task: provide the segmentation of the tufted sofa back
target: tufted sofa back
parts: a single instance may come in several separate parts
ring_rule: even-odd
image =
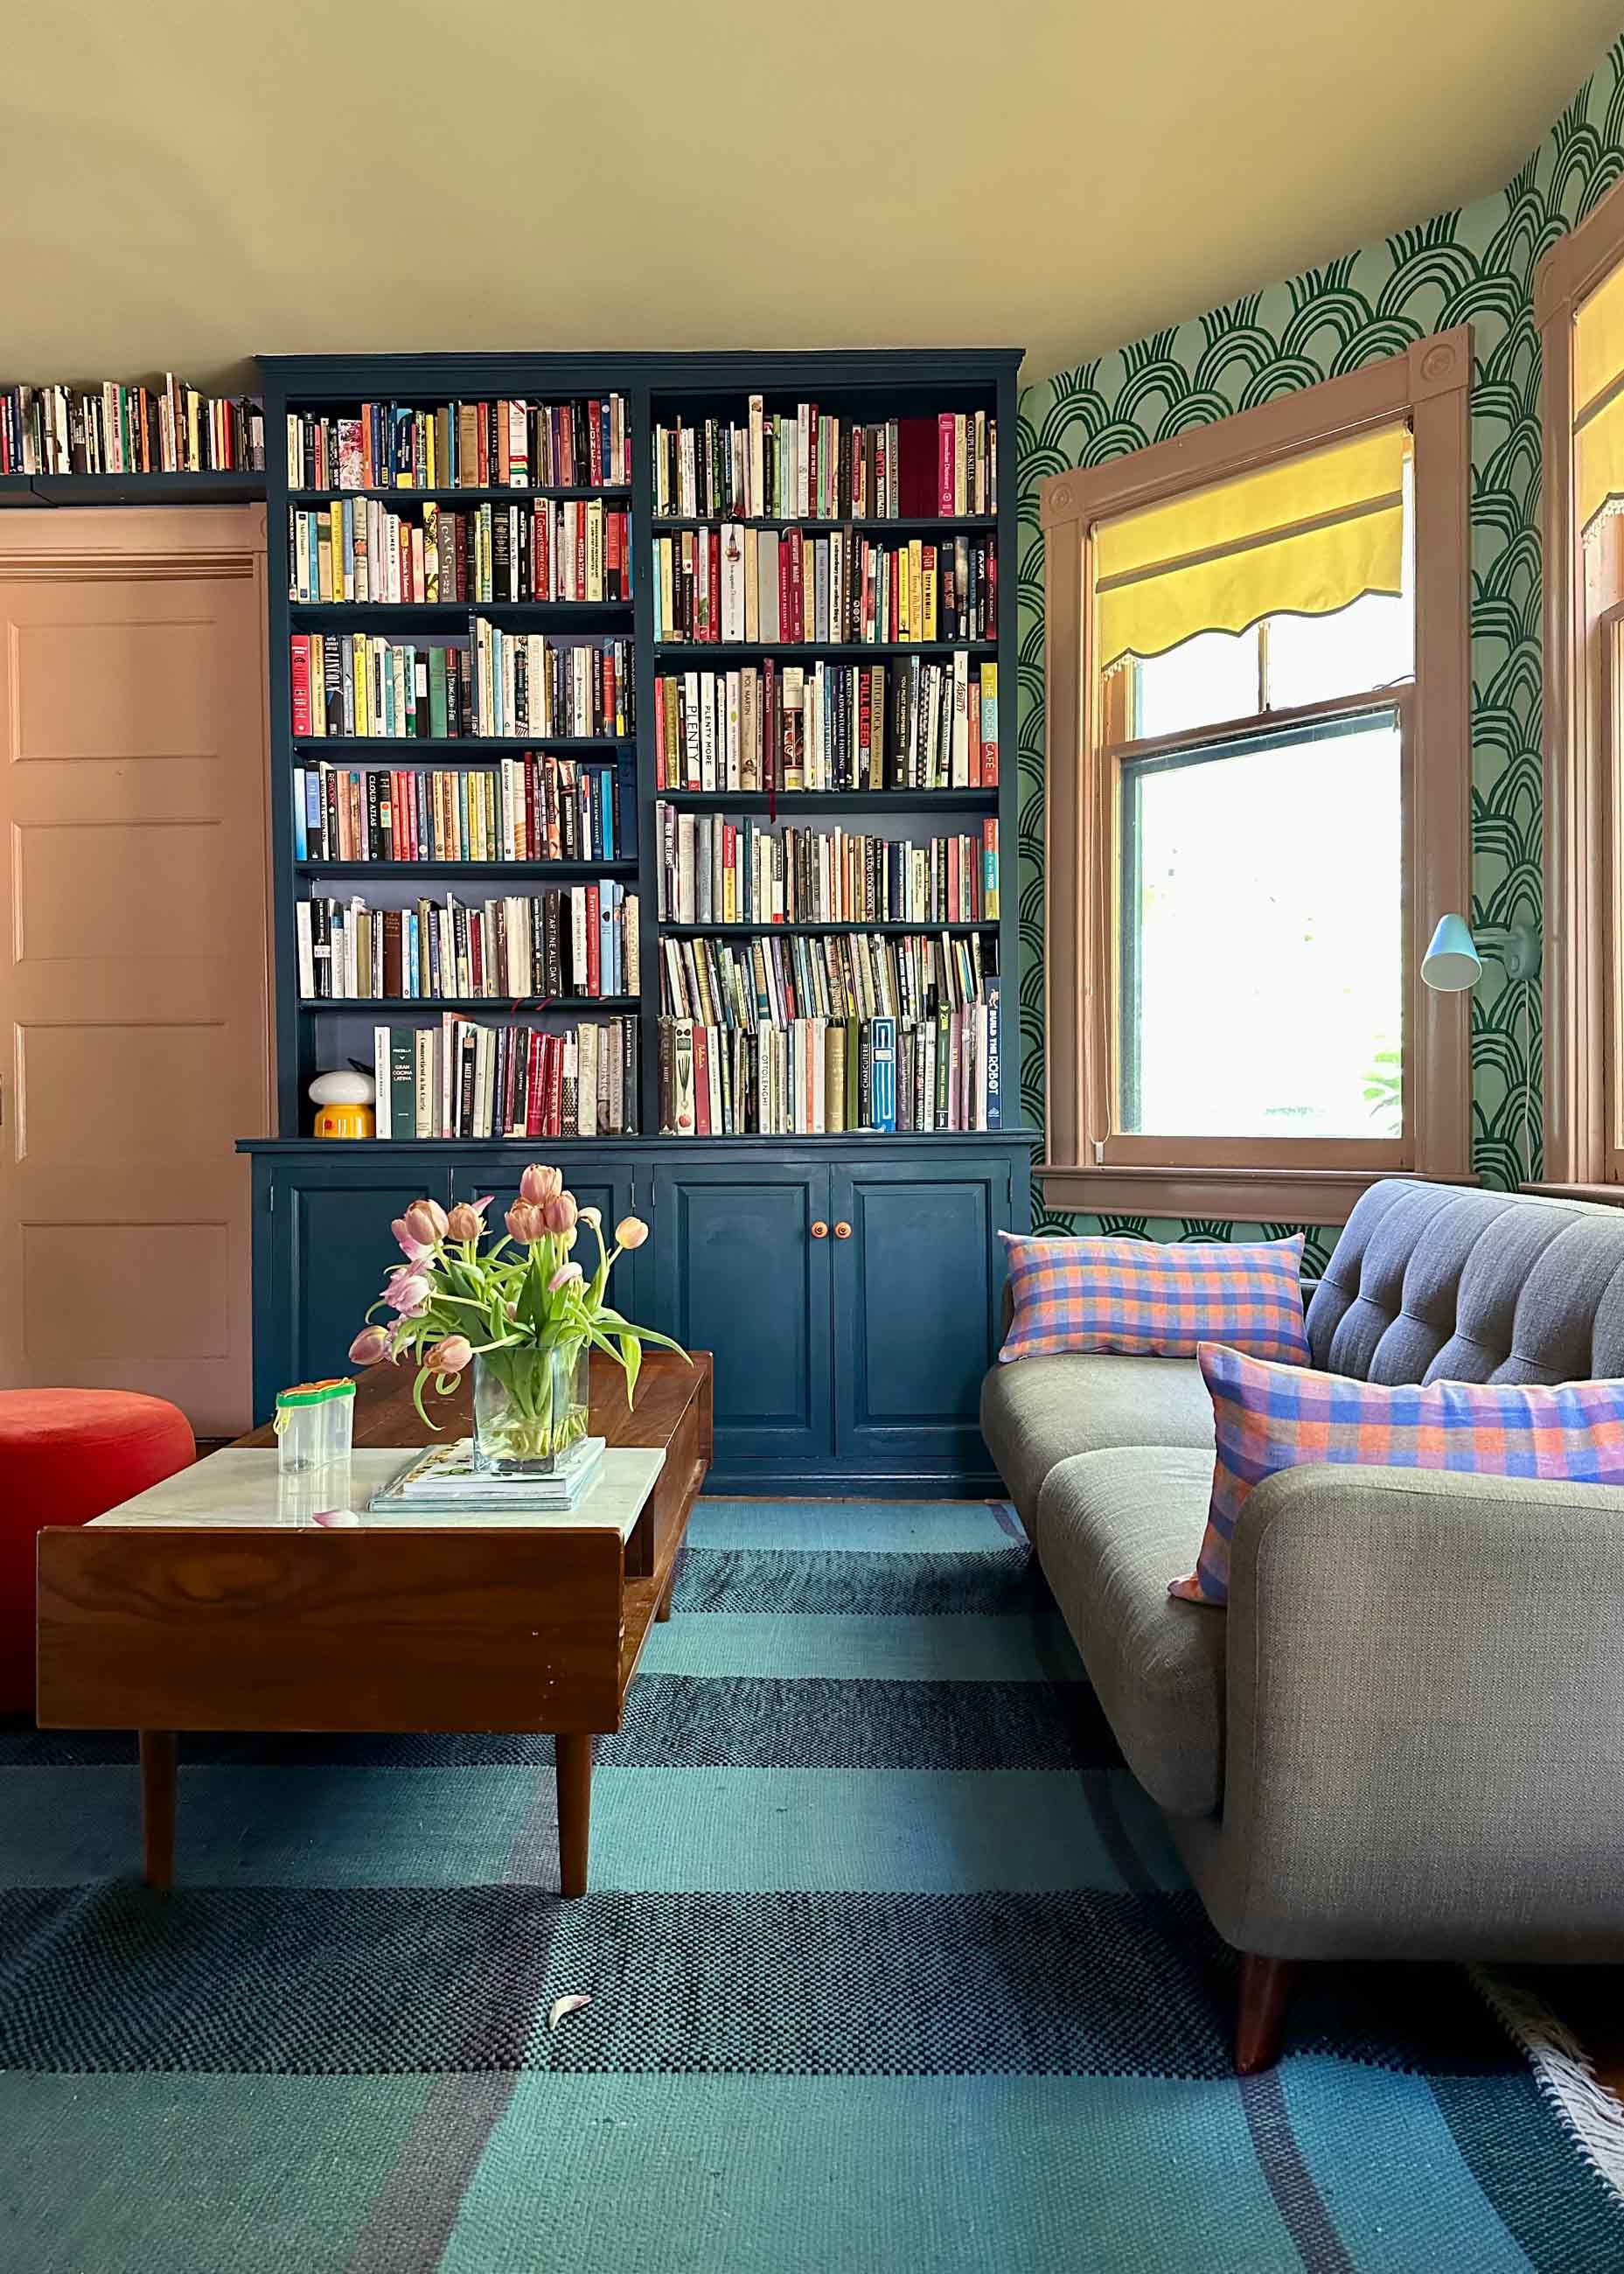
[[[1624,1376],[1624,1210],[1474,1189],[1392,1180],[1373,1186],[1355,1206],[1308,1307],[1307,1329],[1314,1365],[1323,1369],[1387,1384],[1446,1380],[1540,1383]]]

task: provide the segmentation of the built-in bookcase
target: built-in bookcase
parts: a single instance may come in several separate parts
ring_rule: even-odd
[[[308,1081],[318,1070],[373,1058],[373,1027],[430,1025],[464,1005],[483,1024],[552,1031],[600,1020],[637,1020],[636,1100],[624,1133],[654,1141],[677,1117],[673,1043],[695,1050],[662,1015],[662,988],[725,957],[745,959],[759,988],[765,957],[814,988],[878,957],[899,959],[905,988],[936,958],[996,982],[1001,1126],[1019,1125],[1016,879],[1015,350],[819,353],[265,358],[280,1135],[309,1134]],[[384,971],[424,951],[418,903],[533,902],[593,887],[635,900],[636,988],[612,997],[578,991],[579,955],[550,967],[544,917],[503,918],[500,994],[464,985],[386,1004],[312,988],[304,902],[362,899],[385,926]],[[612,851],[576,850],[538,819],[538,770],[564,765],[613,821]],[[607,405],[600,451],[575,426],[470,425],[469,404]],[[676,900],[666,867],[674,829],[729,852],[725,894]],[[709,489],[683,495],[656,442],[679,427],[712,447]],[[793,915],[763,900],[767,875],[792,829],[801,861]],[[673,690],[713,673],[720,696],[680,720],[682,779],[672,775]],[[723,594],[669,581],[710,545],[728,553]],[[964,712],[983,675],[996,681],[996,779],[979,714],[973,739]],[[835,868],[807,845],[836,833],[884,842]],[[342,814],[325,791],[320,828],[305,777],[324,765],[346,779]],[[365,640],[411,645],[417,686]],[[742,763],[744,710],[768,763]],[[554,701],[546,713],[523,707],[540,671]],[[333,733],[315,734],[309,707],[334,697]],[[921,755],[921,706],[945,747]],[[357,529],[369,564],[365,596],[354,580]],[[753,866],[748,907],[740,900],[740,845]],[[744,1073],[742,1046],[729,1044],[728,1088]],[[996,833],[997,899],[982,862]],[[722,1133],[695,1100],[695,1133]]]

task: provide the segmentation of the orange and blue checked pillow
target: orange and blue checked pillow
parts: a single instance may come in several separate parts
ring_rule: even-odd
[[[1086,1237],[1044,1239],[1004,1233],[1013,1314],[999,1361],[1077,1352],[1191,1357],[1202,1341],[1222,1341],[1259,1358],[1300,1365],[1309,1363],[1300,1283],[1303,1236],[1262,1244],[1169,1244],[1122,1238]]]
[[[1555,1385],[1450,1382],[1385,1386],[1307,1369],[1260,1363],[1237,1349],[1203,1343],[1197,1356],[1214,1406],[1216,1456],[1208,1521],[1194,1574],[1170,1583],[1170,1594],[1202,1604],[1226,1604],[1234,1527],[1251,1494],[1266,1478],[1290,1466],[1322,1464],[1394,1467],[1616,1485],[1624,1484],[1624,1381],[1583,1381]]]

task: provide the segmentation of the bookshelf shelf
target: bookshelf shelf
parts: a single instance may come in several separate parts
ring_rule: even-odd
[[[997,529],[996,516],[887,517],[824,517],[786,515],[745,518],[738,516],[657,517],[650,524],[655,534],[671,534],[691,531],[731,529],[783,531],[795,530],[808,537],[844,529],[866,535],[926,536],[964,533],[995,534]]]
[[[615,753],[635,747],[633,738],[525,736],[504,737],[423,737],[407,738],[320,736],[289,738],[289,748],[296,753],[355,755],[374,753],[382,763],[410,762],[415,757],[426,764],[445,765],[444,753],[514,757],[530,749],[613,760]]]
[[[662,935],[679,937],[814,937],[855,934],[916,937],[921,935],[961,937],[997,933],[998,919],[961,922],[919,921],[808,921],[791,923],[726,922],[680,923],[657,918],[658,929]]]
[[[0,475],[0,507],[188,504],[236,504],[257,502],[267,496],[267,475],[261,471],[228,471],[132,474]]]
[[[996,659],[999,651],[996,641],[921,642],[760,642],[735,643],[657,641],[653,652],[660,662],[685,661],[691,669],[711,665],[746,662],[769,657],[790,661],[827,659],[862,662],[916,657],[926,659],[949,657],[961,651],[973,659]]]
[[[560,996],[422,998],[374,997],[300,998],[297,1006],[301,1014],[342,1013],[358,1011],[388,1013],[408,1011],[422,1013],[432,1020],[445,1011],[477,1011],[493,1015],[516,1012],[531,1017],[555,1013],[613,1015],[638,1012],[642,998],[635,996]]]
[[[658,789],[654,794],[657,802],[694,810],[767,812],[775,806],[778,818],[792,819],[796,813],[841,811],[879,814],[913,812],[944,813],[959,811],[991,814],[999,810],[1000,793],[997,788],[951,787],[936,789],[778,791],[703,791]]]
[[[432,488],[377,486],[354,489],[292,490],[285,493],[288,503],[304,508],[318,508],[353,499],[382,501],[399,506],[429,503],[451,505],[499,502],[512,505],[540,501],[589,501],[595,499],[626,503],[633,494],[629,486],[521,487],[506,486]]]
[[[628,879],[639,874],[639,863],[635,860],[611,859],[598,861],[475,862],[453,859],[405,862],[320,860],[295,861],[294,874],[306,877],[377,878],[388,881],[414,877],[500,877],[545,882],[590,881],[603,876]]]
[[[317,602],[289,599],[289,612],[297,619],[325,622],[386,621],[432,623],[465,621],[470,614],[539,624],[571,624],[585,629],[626,627],[632,616],[633,602],[460,600],[431,602],[339,601]]]

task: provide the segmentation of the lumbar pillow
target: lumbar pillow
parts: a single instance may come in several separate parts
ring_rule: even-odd
[[[1189,1357],[1202,1341],[1220,1340],[1263,1358],[1297,1365],[1309,1362],[1300,1287],[1303,1235],[1271,1243],[1169,1245],[1123,1238],[1083,1237],[1041,1240],[1005,1232],[1013,1310],[1011,1329],[998,1355],[1001,1364],[1032,1356],[1080,1352]]]
[[[1308,1369],[1261,1363],[1233,1348],[1204,1344],[1197,1355],[1214,1406],[1217,1454],[1208,1521],[1194,1574],[1170,1583],[1170,1594],[1193,1602],[1225,1605],[1234,1526],[1251,1493],[1271,1473],[1305,1464],[1383,1466],[1624,1485],[1624,1381],[1582,1382],[1554,1385],[1451,1382],[1384,1386]]]

